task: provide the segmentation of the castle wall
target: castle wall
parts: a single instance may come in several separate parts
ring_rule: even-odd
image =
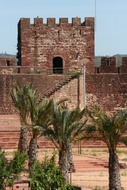
[[[94,18],[90,17],[85,18],[84,22],[82,24],[80,18],[76,17],[77,18],[72,18],[72,23],[68,23],[68,18],[60,18],[58,23],[56,23],[55,18],[48,18],[47,23],[43,23],[43,18],[35,18],[32,25],[29,18],[21,18],[18,24],[18,53],[19,65],[26,66],[35,66],[42,67],[49,71],[50,74],[52,74],[53,62],[53,58],[58,56],[63,59],[63,73],[67,73],[73,71],[80,71],[82,66],[82,61],[84,58],[88,58],[88,67],[87,72],[94,72]]]
[[[109,111],[120,110],[118,109],[126,108],[127,106],[127,74],[105,74],[104,73],[102,74],[97,75],[95,74],[86,76],[86,84],[87,96],[86,94],[87,100],[87,106],[95,104],[100,105],[104,110]]]
[[[9,73],[13,73],[16,72],[14,67],[17,65],[16,60],[16,58],[10,57],[0,57],[0,73],[4,74],[7,73],[5,74]]]
[[[69,108],[72,109],[78,107],[82,109],[83,109],[85,105],[84,104],[84,83],[83,76],[79,76],[81,77],[72,80],[67,84],[63,86],[57,91],[52,95],[49,97],[55,99],[57,101],[61,100],[59,99],[64,99],[64,98],[68,100],[67,103]]]
[[[110,57],[104,56],[106,57],[101,57],[101,62],[100,64],[96,63],[99,65],[95,67],[95,73],[120,73],[118,74],[123,73],[127,73],[127,57]]]
[[[29,82],[33,84],[33,87],[37,89],[38,94],[40,94],[45,88],[47,84],[48,83],[43,83],[42,81],[46,80],[46,76],[44,77],[39,75],[35,75],[13,74],[14,75],[6,74],[0,74],[0,114],[10,114],[14,113],[14,107],[12,105],[11,92],[12,88],[16,86],[17,85],[21,86]]]
[[[117,58],[115,57],[102,57],[101,60],[100,73],[118,73],[117,60]]]
[[[10,93],[13,87],[18,84],[18,85],[22,85],[28,82],[32,82],[33,84],[33,88],[37,89],[40,99],[44,96],[45,92],[51,88],[51,81],[54,81],[54,85],[56,83],[55,92],[50,95],[49,94],[49,98],[54,98],[56,101],[64,98],[68,99],[68,104],[70,108],[76,107],[78,106],[81,108],[85,107],[84,102],[84,98],[85,96],[86,98],[86,106],[88,106],[96,104],[101,106],[104,110],[108,111],[112,111],[121,109],[127,107],[127,74],[112,74],[108,73],[110,74],[86,74],[85,80],[86,82],[85,87],[86,85],[86,93],[84,97],[84,81],[83,75],[78,78],[71,79],[71,80],[67,82],[65,81],[67,80],[63,78],[60,80],[67,83],[64,84],[59,87],[58,78],[53,76],[50,76],[50,81],[48,76],[37,75],[36,74],[32,75],[30,74],[26,75],[22,74],[8,75],[0,75],[0,114],[9,114],[14,113],[14,109],[12,106],[12,102],[11,98]],[[59,88],[56,88],[58,86]]]
[[[122,61],[121,70],[122,73],[127,73],[127,57],[122,57]]]
[[[37,90],[37,94],[39,95],[39,100],[41,100],[44,96],[45,98],[45,93],[52,89],[53,88],[52,90],[55,89],[55,92],[51,95],[49,96],[50,100],[52,98],[57,101],[65,98],[69,100],[67,102],[70,108],[79,107],[81,107],[83,104],[83,96],[82,92],[83,82],[83,77],[71,79],[68,82],[68,78],[64,77],[61,77],[61,81],[59,76],[51,76],[35,74],[15,74],[11,75],[7,74],[8,75],[0,75],[0,114],[12,114],[15,112],[12,101],[11,96],[11,91],[14,86],[17,85],[21,86],[29,82],[33,84],[33,88]],[[60,83],[65,83],[59,87],[60,81],[62,82]],[[51,82],[54,81],[54,83]],[[60,88],[55,88],[58,87]]]

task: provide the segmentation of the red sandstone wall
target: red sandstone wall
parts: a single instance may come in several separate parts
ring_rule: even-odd
[[[62,75],[61,77],[56,75],[49,76],[45,75],[29,74],[14,74],[12,75],[0,75],[0,114],[9,114],[14,113],[14,109],[12,106],[12,102],[10,94],[12,89],[15,85],[22,85],[28,82],[31,82],[39,95],[39,98],[42,99],[45,95],[56,100],[59,100],[65,98],[69,99],[68,103],[71,108],[79,106],[79,107],[83,107],[83,77],[77,78],[72,79],[69,75],[69,79],[67,76]],[[52,93],[52,95],[49,94]]]
[[[102,57],[101,60],[100,73],[118,73],[117,61],[116,57]]]
[[[84,107],[84,89],[83,76],[80,76],[77,80],[77,78],[72,80],[57,91],[49,98],[51,98],[55,99],[57,101],[61,99],[67,98],[68,99],[67,103],[70,108],[80,107],[82,110]]]
[[[7,74],[11,73],[10,74],[18,71],[16,70],[15,69],[16,64],[17,66],[16,59],[17,58],[9,57],[0,57],[0,73],[5,74],[9,73]]]
[[[97,75],[93,74],[94,75],[87,75],[86,78],[86,84],[87,96],[86,94],[87,100],[87,105],[95,104],[99,104],[104,110],[111,111],[127,107],[127,74],[101,74]]]
[[[34,18],[34,24],[30,24],[30,18],[23,18],[19,20],[18,27],[18,51],[19,65],[26,66],[43,66],[44,70],[49,70],[49,73],[52,74],[52,63],[54,57],[59,56],[63,59],[63,63],[64,73],[66,73],[73,70],[77,72],[79,70],[80,72],[82,62],[80,61],[87,57],[89,61],[89,72],[94,72],[94,18],[88,17],[82,24],[80,18],[77,17],[72,19],[72,23],[68,23],[68,18],[61,18],[58,24],[55,23],[55,18],[48,18],[45,25],[42,18]]]
[[[65,82],[63,84],[59,86],[58,79],[56,76],[50,76],[50,81],[48,77],[48,76],[37,75],[26,75],[19,74],[15,75],[0,75],[0,114],[10,114],[14,112],[10,95],[11,90],[13,86],[17,84],[21,85],[27,82],[31,82],[33,83],[33,87],[37,89],[40,99],[51,87],[51,81],[54,81],[55,87],[54,85],[52,89],[55,89],[55,92],[51,95],[49,95],[50,98],[54,98],[55,100],[59,100],[63,98],[67,98],[69,99],[68,103],[71,108],[78,106],[81,108],[85,107],[84,106],[84,79],[82,75],[79,79],[77,78],[69,80],[71,81],[67,81],[66,82],[67,78],[61,78],[61,81]],[[86,74],[86,105],[88,106],[92,104],[98,104],[104,109],[108,111],[112,111],[118,109],[127,107],[127,74],[112,74],[108,73],[110,74]],[[58,87],[60,88],[55,88]]]
[[[55,92],[51,95],[48,96],[51,98],[55,98],[53,99],[58,100],[62,98],[68,98],[69,100],[68,104],[70,108],[78,106],[81,108],[85,107],[84,106],[84,79],[82,75],[80,78],[70,79],[69,82],[65,76],[65,78],[61,78],[61,80],[58,80],[57,76],[50,76],[50,81],[48,76],[40,75],[32,75],[14,74],[12,75],[0,75],[0,114],[10,114],[14,112],[10,95],[11,90],[13,86],[18,84],[20,85],[24,84],[28,82],[32,82],[33,83],[33,87],[37,89],[40,98],[51,89],[51,81],[55,81],[54,82],[52,86],[52,90],[56,89],[55,90]],[[118,109],[127,107],[127,74],[113,74],[107,73],[109,74],[86,74],[86,105],[88,106],[92,104],[97,104],[101,105],[101,107],[108,111],[112,111]],[[60,85],[60,81],[63,81],[62,85]]]
[[[11,75],[7,74],[8,75],[2,75],[1,73],[0,78],[0,114],[10,114],[14,112],[14,108],[12,106],[12,102],[10,94],[12,89],[15,85],[22,85],[28,83],[26,82],[30,82],[33,83],[33,87],[37,89],[37,90],[41,97],[41,92],[45,89],[47,84],[46,81],[46,75],[45,77],[42,75],[31,75],[15,74]],[[45,83],[43,82],[44,80],[45,82]]]
[[[127,73],[127,57],[123,57],[122,60],[121,72],[123,73]]]
[[[127,73],[127,57],[109,57],[105,56],[107,57],[101,57],[101,64],[100,66],[96,66],[95,71],[95,73]]]

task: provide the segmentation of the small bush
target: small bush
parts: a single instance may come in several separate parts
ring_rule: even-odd
[[[9,167],[10,167],[10,171],[14,174],[18,174],[24,170],[27,157],[27,155],[23,153],[18,152],[20,151],[15,151],[14,153],[14,157],[13,158],[10,162]]]
[[[1,149],[0,147],[0,189],[2,189],[3,188],[4,190],[4,184],[5,178],[9,176],[9,173],[7,169],[8,165],[8,162],[5,156],[5,154]]]
[[[37,161],[34,164],[30,170],[30,174],[31,182],[30,181],[31,190],[49,190],[57,190],[55,189],[64,190],[71,190],[75,188],[70,185],[64,185],[64,180],[62,176],[60,168],[57,166],[56,165],[56,158],[54,153],[53,156],[49,159],[46,155],[44,161],[41,163]]]
[[[6,186],[13,186],[13,183],[15,179],[18,179],[20,172],[24,169],[25,165],[25,163],[27,156],[24,154],[22,154],[19,152],[18,151],[14,152],[14,156],[12,160],[10,161],[9,162],[5,156],[5,152],[0,149],[0,189],[5,189]]]

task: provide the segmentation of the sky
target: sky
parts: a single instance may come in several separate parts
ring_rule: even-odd
[[[106,55],[111,56],[117,54],[127,54],[127,0],[0,0],[0,53],[4,53],[15,54],[17,53],[17,24],[20,18],[30,18],[32,24],[34,18],[38,17],[43,18],[45,23],[47,18],[56,18],[56,21],[59,22],[59,18],[65,18],[65,17],[69,18],[70,23],[73,17],[80,17],[83,22],[85,17],[95,17],[95,55],[106,56]]]

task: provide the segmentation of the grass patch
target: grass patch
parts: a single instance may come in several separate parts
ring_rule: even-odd
[[[93,190],[101,190],[97,185]]]
[[[96,157],[97,155],[98,154],[94,153],[91,155]]]
[[[108,149],[103,149],[102,152],[107,153],[109,153]]]
[[[123,161],[127,162],[127,158],[122,158],[124,159],[120,159]]]
[[[127,150],[119,149],[117,149],[116,152],[118,154],[127,154]]]
[[[108,149],[104,148],[105,149],[95,148],[96,149],[92,148],[87,148],[89,149],[82,148],[82,152],[81,150],[82,154],[82,155],[91,156],[95,156],[99,158],[108,158],[109,153],[108,155]]]
[[[121,174],[121,176],[127,176],[127,170],[124,170]]]

